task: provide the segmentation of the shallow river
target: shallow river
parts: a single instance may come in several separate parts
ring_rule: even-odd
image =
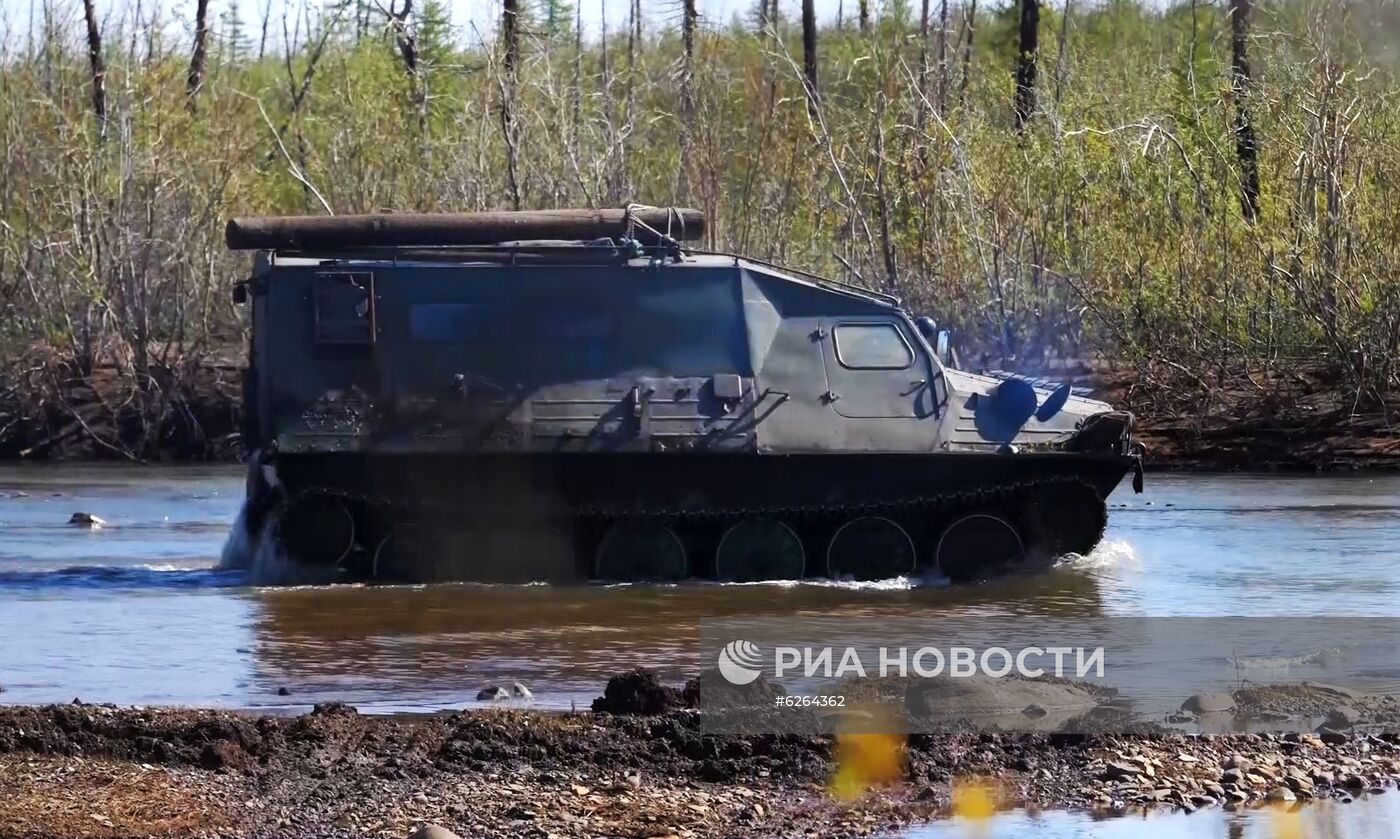
[[[608,675],[640,662],[677,678],[699,671],[697,625],[715,616],[848,615],[874,619],[898,615],[1400,616],[1400,477],[1287,477],[1149,475],[1145,495],[1115,494],[1107,540],[1094,554],[1046,571],[968,587],[898,580],[869,584],[798,584],[552,587],[429,586],[268,589],[249,586],[242,573],[216,570],[220,548],[242,500],[241,468],[0,467],[0,700],[17,704],[73,700],[293,709],[333,698],[370,710],[430,710],[475,706],[475,691],[489,683],[520,680],[534,689],[536,707],[586,706]],[[1265,815],[1216,814],[1095,822],[1080,816],[1010,814],[994,822],[988,836],[1275,835]],[[1362,806],[1310,808],[1301,835],[1368,836],[1400,833],[1400,795],[1392,792]],[[98,515],[108,524],[91,532],[66,524],[76,510]],[[928,837],[974,835],[946,822],[919,834]]]

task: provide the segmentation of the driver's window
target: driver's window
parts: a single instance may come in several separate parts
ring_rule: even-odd
[[[844,366],[851,369],[869,369],[900,370],[908,368],[914,359],[912,350],[903,335],[895,325],[888,323],[864,323],[860,324],[840,324],[835,329],[835,342],[837,359]]]

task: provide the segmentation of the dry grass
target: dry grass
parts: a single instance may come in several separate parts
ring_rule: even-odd
[[[233,789],[242,779],[194,770],[176,770],[115,761],[9,755],[0,757],[0,835],[11,837],[79,837],[95,839],[137,836],[168,837],[201,835],[234,827],[237,822],[232,803],[241,799]]]

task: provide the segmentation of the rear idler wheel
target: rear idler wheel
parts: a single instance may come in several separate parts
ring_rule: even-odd
[[[741,582],[801,579],[805,570],[805,552],[801,539],[789,525],[774,519],[749,519],[734,524],[725,531],[716,550],[715,559],[715,572],[717,579]]]
[[[833,535],[827,548],[827,572],[834,579],[851,578],[862,581],[887,579],[913,573],[917,562],[917,551],[914,543],[905,529],[892,519],[878,516],[863,516],[844,523]]]
[[[624,522],[614,523],[603,536],[596,549],[594,575],[596,579],[614,582],[672,582],[686,578],[687,560],[684,545],[673,529],[664,524],[651,522]]]
[[[280,536],[283,547],[291,558],[300,563],[319,566],[331,566],[340,564],[349,556],[355,545],[356,529],[354,514],[342,498],[331,495],[312,495],[295,500],[283,513],[280,524]]]
[[[1033,497],[1028,516],[1030,547],[1040,554],[1052,559],[1068,554],[1087,555],[1102,540],[1107,524],[1107,505],[1090,484],[1076,481],[1041,490]]]
[[[1025,558],[1025,545],[1019,530],[1011,520],[998,512],[985,511],[966,514],[955,519],[944,528],[936,544],[933,559],[938,572],[953,581],[969,581],[1021,563]]]

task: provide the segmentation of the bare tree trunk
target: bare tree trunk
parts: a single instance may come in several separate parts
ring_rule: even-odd
[[[693,79],[695,40],[698,17],[698,13],[696,0],[683,0],[682,38],[683,50],[683,63],[681,77],[681,89],[682,107],[687,120],[693,115],[694,105]]]
[[[514,101],[516,90],[516,73],[519,51],[519,29],[518,0],[503,0],[501,36],[503,41],[503,65],[500,115],[507,158],[507,173],[513,208],[517,210],[521,209],[522,201],[518,178],[514,122]]]
[[[938,68],[939,75],[937,100],[939,114],[946,112],[946,101],[948,77],[947,55],[948,37],[948,0],[940,0],[938,40]]]
[[[266,0],[262,14],[261,29],[258,53],[258,62],[261,62],[265,57],[272,0]]]
[[[626,196],[629,201],[633,199],[628,193],[633,189],[629,181],[627,163],[630,144],[629,140],[634,119],[637,73],[637,55],[641,39],[640,0],[629,0],[628,35],[624,103],[622,127],[615,141],[617,158],[612,177],[611,197],[615,200]]]
[[[1039,0],[1020,0],[1020,18],[1017,66],[1016,70],[1015,121],[1018,130],[1023,129],[1033,116],[1036,108],[1036,90],[1039,11]]]
[[[966,30],[966,37],[964,45],[962,65],[962,73],[959,92],[959,106],[965,103],[966,94],[970,78],[970,71],[976,24],[977,0],[971,0],[970,7],[967,13]]]
[[[922,0],[919,23],[919,62],[918,87],[920,95],[917,124],[922,126],[925,104],[928,98],[928,78],[930,70],[929,41],[930,17],[930,0]]]
[[[410,22],[414,0],[404,0],[402,8],[396,8],[394,0],[390,0],[390,7],[386,10],[403,63],[409,86],[409,97],[415,109],[420,137],[426,135],[427,125],[427,96],[426,81],[421,71],[419,50],[415,32]]]
[[[876,116],[875,134],[876,144],[875,185],[878,204],[881,241],[881,248],[885,271],[885,280],[887,288],[893,293],[898,292],[898,276],[897,263],[891,235],[890,212],[889,200],[886,188],[886,169],[888,165],[885,150],[885,130],[882,122],[885,105],[882,98]]]
[[[582,70],[582,55],[583,57],[581,3],[577,3],[576,10],[573,73],[571,99],[571,148],[576,161],[581,136]],[[604,7],[602,17],[601,66],[602,88],[606,93],[608,82],[606,10]]]
[[[501,35],[504,49],[503,58],[503,69],[509,81],[514,82],[519,54],[519,0],[503,0],[503,7]]]
[[[869,0],[858,0],[858,19],[860,32],[864,34],[868,33],[870,25],[870,19]]]
[[[83,0],[92,86],[91,96],[93,109],[102,135],[105,136],[106,109],[105,88],[105,66],[100,32],[99,32],[94,0]]]
[[[1252,78],[1247,49],[1250,22],[1251,0],[1230,0],[1230,11],[1232,38],[1232,88],[1236,103],[1235,133],[1236,137],[1236,151],[1241,170],[1241,207],[1246,220],[1253,224],[1259,213],[1260,187],[1258,167],[1258,145],[1247,102],[1252,86]]]
[[[809,113],[815,118],[817,113],[819,98],[817,44],[817,27],[815,15],[814,0],[802,0],[802,32],[805,85],[807,96]]]
[[[412,11],[412,0],[405,0],[402,10],[390,10],[397,45],[404,63],[406,73],[412,78],[417,78],[419,71],[419,54],[417,45],[416,36],[409,25],[408,19]]]
[[[683,50],[680,89],[682,126],[676,192],[678,200],[687,201],[689,188],[686,168],[690,152],[691,135],[695,111],[693,80],[695,41],[698,17],[696,0],[683,0],[682,39]]]
[[[189,105],[193,108],[196,95],[201,87],[205,70],[206,54],[206,47],[208,32],[207,24],[208,0],[197,0],[196,8],[194,41],[187,78],[187,93]]]

